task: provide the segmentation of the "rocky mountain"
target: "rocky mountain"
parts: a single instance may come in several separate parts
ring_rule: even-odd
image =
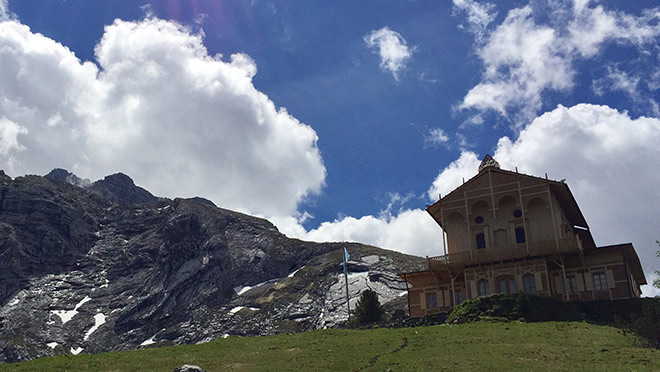
[[[406,306],[405,285],[395,273],[423,269],[424,259],[360,244],[314,243],[287,238],[266,220],[219,208],[204,198],[174,199],[159,198],[137,186],[127,175],[117,174],[93,183],[63,170],[55,170],[46,176],[26,176],[13,179],[0,172],[0,361],[11,362],[52,355],[90,353],[174,344],[195,343],[233,335],[262,335],[337,326],[347,319],[341,257],[344,246],[350,251],[349,282],[352,307],[363,289],[372,288],[378,292],[382,303],[392,308]]]

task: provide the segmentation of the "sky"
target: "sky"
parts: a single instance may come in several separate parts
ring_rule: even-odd
[[[650,283],[660,265],[655,241],[660,239],[660,8],[655,1],[526,0],[493,2],[472,0],[408,1],[165,0],[161,1],[0,0],[0,168],[10,175],[45,174],[58,166],[92,181],[120,171],[156,195],[171,197],[204,196],[222,207],[270,219],[287,236],[316,241],[355,241],[422,256],[442,255],[441,231],[424,208],[477,173],[478,164],[486,153],[493,155],[502,168],[567,182],[587,220],[598,245],[633,242]],[[647,285],[645,295],[660,294]]]

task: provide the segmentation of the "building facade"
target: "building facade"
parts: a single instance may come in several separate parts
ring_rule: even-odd
[[[443,256],[428,257],[428,270],[399,274],[407,282],[410,316],[417,317],[447,311],[465,300],[500,292],[507,294],[521,292],[566,300],[587,301],[597,299],[621,299],[641,296],[640,285],[647,283],[634,247],[630,243],[597,247],[582,213],[566,183],[500,169],[498,163],[487,154],[479,167],[478,174],[453,191],[427,207],[427,211],[443,230]]]

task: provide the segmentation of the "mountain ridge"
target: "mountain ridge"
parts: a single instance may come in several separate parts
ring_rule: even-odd
[[[382,302],[401,308],[405,285],[395,273],[422,268],[424,259],[357,243],[316,243],[287,238],[267,220],[216,207],[199,198],[169,199],[142,193],[128,176],[123,175],[102,193],[85,182],[68,172],[57,171],[46,176],[0,177],[0,352],[4,363],[51,355],[131,349],[153,345],[196,343],[230,334],[261,335],[337,326],[346,320],[344,285],[341,269],[341,250],[347,246],[352,258],[348,265],[352,306],[362,289],[372,288],[379,292]]]

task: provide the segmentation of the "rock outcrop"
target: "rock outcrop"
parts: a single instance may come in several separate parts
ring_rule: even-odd
[[[314,243],[287,238],[266,220],[219,208],[201,198],[171,200],[157,197],[135,185],[128,176],[117,174],[94,183],[86,182],[63,170],[55,170],[45,177],[33,176],[12,178],[0,173],[0,361],[11,362],[52,355],[87,353],[186,343],[197,343],[234,335],[262,335],[336,326],[346,321],[347,316],[341,260],[343,246],[350,250],[349,281],[352,307],[364,288],[376,289],[382,302],[398,308],[405,306],[405,284],[396,276],[397,272],[417,270],[423,267],[423,259],[360,244]]]

